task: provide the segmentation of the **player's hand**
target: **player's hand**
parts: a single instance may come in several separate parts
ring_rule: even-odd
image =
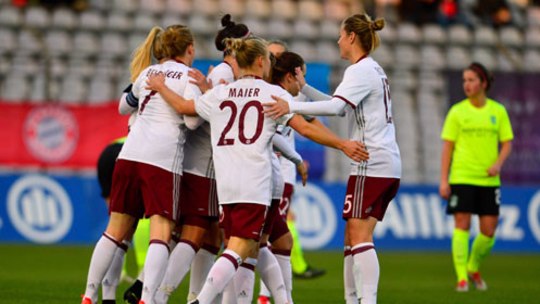
[[[296,67],[295,69],[295,73],[296,73],[295,77],[298,82],[299,86],[300,84],[300,89],[301,89],[306,85],[306,81],[305,78],[304,73],[301,67]]]
[[[165,83],[165,75],[162,73],[156,73],[158,74],[153,74],[149,75],[146,81],[146,85],[145,89],[160,92],[161,88],[162,89],[166,86]]]
[[[500,174],[501,166],[497,163],[493,165],[487,170],[488,176],[496,176]]]
[[[347,140],[342,143],[341,151],[348,156],[348,157],[357,162],[365,161],[369,159],[369,154],[364,144],[358,141]]]
[[[203,94],[204,93],[212,88],[212,84],[210,79],[210,81],[208,81],[203,73],[198,70],[194,68],[191,68],[188,73],[189,77],[193,78],[191,80],[190,78],[190,83],[194,84],[199,87],[199,88]]]
[[[264,108],[266,109],[262,112],[264,113],[271,117],[271,118],[276,119],[290,112],[290,110],[288,102],[281,98],[277,96],[272,95],[272,98],[277,102],[273,102],[263,103]]]
[[[439,188],[439,193],[442,198],[448,200],[451,194],[451,190],[450,186],[448,182],[441,182]]]
[[[300,162],[302,163],[297,164],[297,170],[300,175],[301,175],[302,181],[303,186],[305,186],[307,182],[308,176],[308,163],[305,161]]]

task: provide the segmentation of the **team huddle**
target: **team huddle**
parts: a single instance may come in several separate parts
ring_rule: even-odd
[[[99,287],[111,277],[119,276],[116,265],[122,258],[138,220],[145,217],[150,219],[150,242],[141,279],[143,286],[139,304],[167,303],[170,296],[191,270],[188,303],[252,303],[256,270],[277,304],[293,303],[292,273],[290,259],[292,240],[285,218],[292,190],[280,165],[284,158],[299,172],[305,185],[308,169],[292,145],[294,130],[317,143],[340,150],[351,160],[351,171],[344,201],[343,217],[346,221],[344,268],[344,291],[346,303],[376,303],[379,269],[373,238],[373,231],[377,222],[383,219],[387,206],[397,193],[401,174],[400,152],[396,142],[388,80],[384,71],[369,55],[380,44],[376,32],[384,27],[384,20],[373,21],[366,14],[356,14],[343,21],[338,42],[341,57],[351,62],[333,96],[322,93],[305,83],[306,66],[300,55],[289,51],[272,52],[268,42],[251,34],[245,25],[237,25],[226,15],[216,38],[216,48],[224,54],[223,62],[212,69],[207,76],[191,68],[196,55],[193,35],[188,27],[180,25],[152,29],[143,44],[135,51],[131,65],[131,84],[120,99],[119,112],[132,115],[130,131],[115,163],[110,198],[110,221],[92,254],[83,304],[97,303]],[[344,115],[349,124],[349,139],[341,139],[316,119],[318,115]],[[224,251],[217,257],[222,245]]]

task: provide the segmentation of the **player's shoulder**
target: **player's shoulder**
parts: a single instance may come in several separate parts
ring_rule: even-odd
[[[497,111],[506,111],[506,107],[501,103],[495,100],[488,98],[487,97],[487,102],[491,108],[492,108]]]

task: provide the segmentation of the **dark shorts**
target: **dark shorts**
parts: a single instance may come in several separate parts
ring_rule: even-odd
[[[103,198],[107,198],[110,196],[112,181],[113,173],[116,161],[117,158],[121,150],[123,143],[112,143],[105,148],[101,153],[98,159],[97,166],[97,175],[101,190],[101,195]]]
[[[500,187],[489,187],[457,184],[459,185],[451,185],[451,195],[447,207],[447,214],[452,214],[456,212],[463,212],[481,215],[499,215],[500,201]]]
[[[149,217],[153,215],[160,215],[174,221],[178,218],[181,175],[170,172],[155,166],[139,162],[120,159],[116,162],[113,178],[111,196],[110,211],[132,215],[137,218],[144,216]]]
[[[294,185],[285,182],[283,194],[279,207],[279,213],[282,218],[286,221],[288,212],[291,205],[292,200],[292,196],[294,192]]]
[[[219,209],[215,179],[200,176],[185,172],[183,173],[182,179],[180,197],[180,216],[179,223],[180,225],[184,224],[198,226],[207,229],[207,224],[213,221],[217,221],[219,216]]]
[[[220,222],[222,227],[224,228],[225,238],[236,237],[254,240],[258,242],[261,236],[268,208],[267,206],[253,203],[237,203],[233,204],[222,204],[222,214]]]
[[[280,218],[279,213],[280,200],[274,199],[272,199],[271,204],[271,205],[266,216],[263,230],[262,234],[270,234],[273,229],[273,226],[277,218]]]
[[[384,215],[389,204],[396,194],[399,188],[400,179],[394,178],[375,177],[363,176],[355,176],[351,175],[348,180],[346,196],[344,201],[343,216],[344,219],[355,218],[365,219],[369,217],[373,217],[380,221],[384,218]]]

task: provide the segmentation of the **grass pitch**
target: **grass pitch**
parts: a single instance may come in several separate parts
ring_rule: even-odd
[[[431,303],[435,304],[452,303],[462,304],[473,303],[540,303],[540,255],[526,254],[506,254],[496,253],[488,257],[483,267],[483,274],[490,289],[485,292],[475,291],[473,287],[468,293],[455,293],[454,288],[455,281],[450,253],[390,252],[379,251],[379,258],[381,269],[378,303]],[[87,272],[93,247],[84,246],[61,246],[5,245],[0,245],[0,303],[63,303],[80,303],[80,296],[84,291]],[[325,276],[311,280],[301,280],[295,279],[293,295],[296,303],[343,303],[342,280],[342,252],[307,252],[307,259],[312,265],[328,270]],[[171,299],[170,303],[185,303],[188,285],[184,282]],[[121,294],[128,285],[122,284],[119,289],[118,303],[122,303]]]

